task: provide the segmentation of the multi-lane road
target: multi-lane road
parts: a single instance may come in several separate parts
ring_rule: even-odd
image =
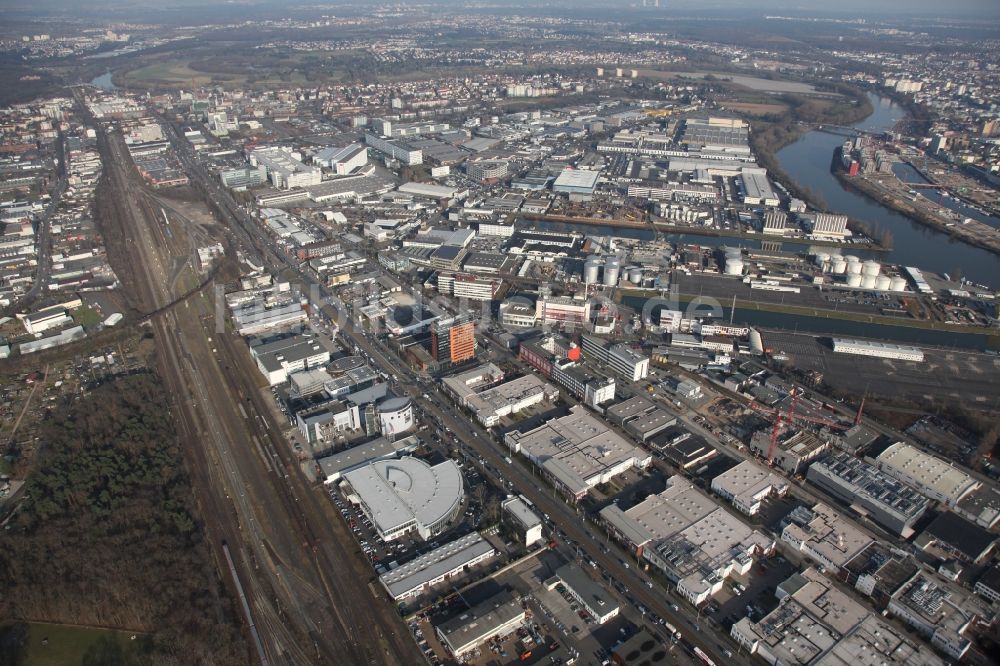
[[[603,544],[580,510],[555,497],[520,463],[508,464],[503,446],[494,441],[491,435],[454,410],[435,385],[419,378],[403,363],[383,346],[356,327],[349,310],[336,295],[318,284],[313,295],[322,300],[313,306],[332,305],[337,314],[336,322],[349,341],[365,352],[382,371],[399,377],[402,389],[436,422],[451,429],[465,446],[487,462],[495,481],[523,494],[547,515],[550,522],[581,554],[597,563],[618,585],[626,600],[664,618],[682,632],[687,643],[699,647],[718,663],[749,663],[743,656],[729,657],[724,640],[700,628],[696,614],[674,605],[662,588],[649,587],[649,579],[627,563],[623,556]],[[314,283],[290,258],[276,251],[262,229],[216,180],[212,178],[171,126],[168,134],[188,174],[229,225],[234,237],[244,248],[257,251],[271,270],[292,271],[306,284]],[[330,509],[328,500],[323,508],[313,506],[316,510]],[[349,533],[342,538],[351,542]]]
[[[642,606],[674,625],[692,645],[700,646],[716,663],[750,663],[744,659],[724,656],[724,651],[730,649],[706,630],[700,630],[696,614],[681,608],[677,612],[662,588],[648,586],[650,580],[626,561],[625,555],[603,545],[604,541],[579,510],[557,497],[519,460],[506,463],[507,453],[502,444],[495,442],[490,434],[453,408],[437,386],[419,378],[382,346],[354,327],[349,317],[341,317],[342,331],[384,371],[400,378],[401,386],[426,414],[445,427],[451,429],[465,446],[488,463],[484,468],[498,485],[510,484],[510,488],[522,494],[543,512],[568,542],[624,586],[626,600]],[[426,391],[430,399],[422,397]]]

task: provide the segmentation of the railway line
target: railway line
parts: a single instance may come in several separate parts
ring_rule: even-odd
[[[628,596],[677,626],[683,633],[687,643],[700,648],[719,663],[749,663],[744,657],[723,658],[721,649],[700,630],[697,620],[673,609],[662,594],[647,588],[646,582],[634,568],[628,568],[610,552],[605,552],[582,516],[573,508],[553,497],[532,478],[531,473],[520,465],[506,465],[503,451],[491,442],[490,435],[464,419],[451,415],[436,400],[423,398],[415,377],[406,366],[387,357],[382,346],[374,344],[356,330],[345,306],[337,297],[320,285],[315,293],[325,302],[312,305],[330,304],[336,309],[343,334],[371,356],[380,369],[390,374],[398,373],[406,391],[423,410],[454,431],[466,445],[504,475],[498,482],[512,481],[515,488],[552,517],[554,522],[578,550],[601,565],[614,580],[624,584]],[[292,271],[306,284],[314,284],[297,266],[274,251],[263,232],[217,183],[207,179],[207,173],[200,182],[206,196],[229,222],[235,236],[261,254],[270,269]],[[331,524],[339,526],[344,532],[341,539],[326,543],[326,547],[344,552],[354,550],[353,540],[335,514],[328,499],[314,492],[304,496],[311,505],[310,515],[332,514]],[[183,164],[190,167],[192,180],[204,170],[171,128],[171,136]],[[422,659],[407,635],[404,640],[414,658],[400,663],[418,663]],[[368,565],[359,557],[349,558],[360,565],[364,581],[370,579]],[[260,394],[250,396],[259,413],[267,414]],[[275,428],[265,434],[271,438],[281,438]],[[286,446],[277,446],[284,456],[291,456]],[[387,648],[382,656],[388,658],[392,654]],[[371,606],[389,606],[382,601]]]
[[[111,237],[109,253],[123,280],[131,308],[144,316],[154,332],[162,378],[176,401],[175,417],[199,505],[221,573],[229,568],[221,544],[227,543],[265,659],[271,664],[416,664],[423,659],[401,621],[385,603],[373,599],[368,583],[374,576],[321,489],[308,484],[261,399],[259,379],[241,338],[216,326],[214,303],[207,297],[215,283],[213,275],[181,301],[171,291],[177,260],[191,256],[191,245],[174,234],[166,235],[159,208],[145,195],[120,135],[102,133],[101,148],[107,169],[102,191],[103,220]],[[256,439],[264,456],[254,453]]]

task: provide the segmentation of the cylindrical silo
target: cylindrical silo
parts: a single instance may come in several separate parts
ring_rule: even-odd
[[[891,282],[890,277],[883,275],[876,277],[875,289],[881,291],[885,291],[889,290]]]
[[[739,276],[743,274],[744,263],[741,257],[728,255],[727,254],[725,262],[724,271],[726,275]]]
[[[848,257],[847,269],[847,273],[853,275],[860,275],[862,271],[862,263],[855,257]]]
[[[584,283],[589,285],[592,284],[597,284],[599,280],[599,273],[601,266],[601,261],[599,257],[591,256],[584,262],[583,275]]]
[[[868,277],[878,277],[881,269],[879,262],[872,260],[867,260],[862,265],[862,275]]]
[[[750,350],[752,354],[759,355],[763,354],[764,350],[763,342],[761,334],[755,329],[751,329],[750,334]]]
[[[839,256],[833,256],[831,262],[831,272],[835,274],[841,275],[846,272],[847,265],[847,261],[843,257]]]
[[[864,275],[864,273],[861,277],[861,289],[874,289],[877,280],[877,276],[873,275]]]
[[[906,290],[906,280],[899,276],[895,276],[891,278],[890,283],[889,290],[895,292],[901,292]]]
[[[814,255],[814,261],[816,265],[821,267],[830,260],[830,253],[820,252]]]
[[[639,267],[633,267],[629,269],[628,274],[629,281],[635,284],[640,284],[642,280],[643,270]]]
[[[612,257],[607,260],[604,269],[604,285],[609,286],[616,286],[618,283],[621,265],[619,259]]]
[[[862,276],[858,273],[849,273],[847,277],[847,285],[851,287],[860,287],[862,283]]]

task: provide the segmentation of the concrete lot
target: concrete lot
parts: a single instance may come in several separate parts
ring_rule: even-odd
[[[791,563],[776,558],[757,563],[748,575],[727,580],[726,586],[714,597],[705,614],[709,623],[721,628],[726,634],[733,625],[748,614],[754,619],[759,619],[775,608],[778,602],[774,595],[777,585],[787,579],[796,569]],[[746,590],[738,594],[733,588],[733,582],[742,584]],[[716,606],[718,610],[713,611]]]
[[[823,373],[825,382],[838,389],[861,392],[866,388],[871,394],[897,397],[909,400],[958,401],[980,409],[997,409],[1000,399],[995,388],[1000,384],[1000,357],[975,352],[930,348],[924,348],[925,362],[919,363],[846,354],[835,354],[829,345],[829,340],[806,334],[772,332],[767,333],[768,346],[789,354],[792,365],[806,371],[814,370]]]

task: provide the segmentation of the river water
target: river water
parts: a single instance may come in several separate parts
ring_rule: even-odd
[[[780,151],[777,156],[782,169],[795,181],[814,190],[824,197],[829,209],[890,231],[894,237],[893,248],[889,253],[868,253],[845,247],[852,254],[874,257],[882,261],[916,267],[934,272],[954,274],[958,270],[966,278],[995,288],[1000,287],[1000,256],[952,239],[948,235],[922,225],[871,200],[861,193],[841,183],[830,170],[834,150],[843,143],[846,137],[813,130]],[[734,320],[748,325],[818,333],[881,339],[980,350],[987,346],[988,341],[984,335],[955,334],[911,327],[873,324],[737,308]],[[904,109],[888,99],[869,93],[874,112],[853,126],[864,131],[889,130],[906,115]],[[545,222],[535,222],[532,226],[553,230],[577,230],[591,235],[651,239],[655,236],[651,231]],[[759,241],[704,237],[692,234],[669,234],[668,239],[675,242],[725,244],[759,248]],[[623,304],[641,312],[645,302],[644,298],[626,297]],[[784,249],[803,252],[809,246],[785,242]],[[729,317],[729,307],[723,307],[725,317]]]
[[[1000,257],[989,252],[952,239],[946,234],[920,224],[873,201],[854,189],[841,183],[830,169],[834,150],[845,141],[845,137],[813,130],[777,153],[778,162],[787,175],[801,185],[810,187],[824,198],[829,209],[867,223],[878,229],[886,229],[893,234],[893,250],[881,255],[881,260],[928,270],[938,273],[960,274],[973,281],[995,288],[1000,287]],[[904,109],[888,99],[869,93],[874,111],[870,116],[854,125],[858,129],[869,131],[887,130],[906,115]]]
[[[835,149],[843,143],[846,137],[816,130],[810,132],[777,153],[778,162],[787,175],[801,185],[810,187],[824,198],[829,209],[867,223],[876,229],[886,229],[893,235],[893,249],[886,253],[872,253],[845,246],[845,251],[859,256],[956,276],[961,275],[975,282],[1000,289],[1000,256],[953,239],[946,234],[918,223],[875,202],[853,188],[840,182],[830,169]],[[868,94],[874,110],[871,115],[852,126],[865,131],[889,130],[906,115],[905,110],[890,100],[874,94]],[[651,240],[654,236],[651,230],[618,228],[547,222],[532,222],[536,228],[564,231],[574,230],[593,235]],[[736,245],[749,248],[760,248],[758,240],[707,237],[694,234],[670,234],[666,237],[673,242]],[[925,195],[995,227],[1000,221],[976,214],[953,200],[942,199],[936,191],[926,191]],[[791,251],[808,251],[808,244],[785,242],[782,248]]]
[[[918,194],[940,205],[948,208],[960,214],[964,218],[971,218],[1000,230],[1000,218],[971,207],[963,201],[954,197],[946,196],[938,189],[926,188],[916,190]],[[901,181],[916,184],[924,184],[929,182],[915,168],[906,163],[898,163],[893,165],[893,170],[895,174]]]
[[[117,89],[112,80],[112,72],[109,71],[94,78],[91,82],[91,84],[106,91],[111,91]]]

